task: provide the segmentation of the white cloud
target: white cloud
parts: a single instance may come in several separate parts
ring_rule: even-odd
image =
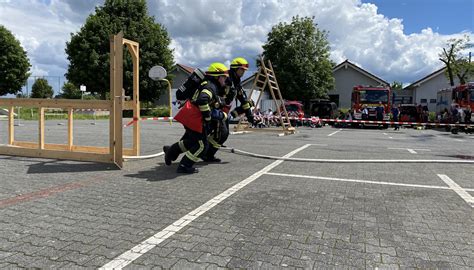
[[[234,57],[242,56],[252,60],[260,53],[271,27],[282,21],[289,22],[292,16],[313,16],[319,28],[329,31],[329,38],[332,60],[338,63],[347,59],[387,81],[413,82],[441,67],[442,63],[438,59],[438,54],[449,38],[461,37],[463,33],[454,33],[448,36],[439,34],[430,28],[425,29],[418,33],[407,35],[403,33],[403,21],[399,19],[390,19],[379,13],[375,4],[362,4],[360,0],[315,0],[311,1],[299,0],[205,0],[198,1],[177,0],[148,0],[149,13],[155,16],[156,20],[167,28],[171,36],[176,62],[203,68],[213,61],[227,62]],[[0,23],[13,32],[27,51],[33,65],[33,73],[40,72],[53,76],[62,76],[68,67],[64,48],[72,33],[78,31],[88,15],[94,11],[95,6],[103,4],[104,0],[51,0],[48,4],[38,0],[21,0],[13,1],[0,0]],[[469,32],[472,40],[473,35]]]

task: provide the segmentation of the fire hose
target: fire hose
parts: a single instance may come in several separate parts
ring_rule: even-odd
[[[226,152],[234,154],[263,159],[280,160],[286,161],[301,162],[324,163],[415,163],[432,163],[455,164],[474,164],[474,160],[430,160],[422,159],[418,160],[388,159],[384,160],[380,159],[320,159],[298,158],[290,158],[267,155],[263,155],[249,152],[241,150],[234,148],[221,147],[220,150]],[[124,156],[124,159],[146,159],[158,157],[164,154],[164,151],[156,154],[145,156]]]

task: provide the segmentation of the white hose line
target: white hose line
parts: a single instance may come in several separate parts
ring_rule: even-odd
[[[123,159],[126,160],[130,160],[145,159],[149,159],[157,157],[164,155],[164,152],[160,152],[160,153],[150,155],[142,156],[123,156]]]
[[[391,160],[357,159],[317,159],[295,158],[288,158],[275,156],[263,155],[248,152],[233,148],[220,148],[220,150],[232,153],[258,158],[277,160],[291,161],[302,162],[327,163],[444,163],[467,164],[474,164],[474,160],[405,160],[395,159]]]

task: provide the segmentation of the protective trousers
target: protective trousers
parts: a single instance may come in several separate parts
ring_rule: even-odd
[[[208,146],[207,137],[207,133],[204,131],[203,133],[199,133],[185,127],[186,131],[180,141],[172,145],[168,151],[168,154],[172,161],[176,160],[181,153],[186,153],[183,157],[180,162],[180,164],[186,167],[191,167],[198,161],[200,157],[206,153]]]
[[[215,154],[228,138],[229,136],[229,120],[227,119],[228,120],[213,121],[212,131],[211,132],[208,137],[209,147],[205,156],[204,160],[208,159],[207,160],[215,158]]]

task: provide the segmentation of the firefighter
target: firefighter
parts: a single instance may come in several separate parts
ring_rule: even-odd
[[[210,128],[210,123],[212,118],[226,119],[227,115],[216,107],[219,101],[219,95],[224,97],[226,82],[228,75],[228,69],[223,63],[212,63],[208,68],[205,74],[205,79],[195,93],[190,101],[190,110],[182,110],[188,107],[183,107],[178,114],[182,113],[181,122],[184,126],[186,131],[180,141],[170,146],[163,146],[165,165],[171,165],[172,161],[176,160],[181,153],[185,153],[177,169],[177,173],[197,173],[199,170],[193,167],[194,163],[198,161],[200,156],[206,153],[207,147],[207,135]],[[198,110],[197,114],[192,112]]]
[[[233,59],[230,65],[229,76],[226,83],[227,85],[227,91],[224,99],[225,103],[222,109],[224,113],[229,113],[233,100],[237,100],[240,104],[231,113],[234,118],[244,113],[249,123],[252,125],[254,121],[251,109],[253,102],[247,98],[246,94],[241,85],[241,79],[249,66],[247,60],[241,57],[238,57]],[[213,121],[213,129],[208,138],[209,144],[209,148],[206,154],[201,158],[207,162],[221,162],[221,159],[215,157],[215,154],[218,150],[228,138],[229,134],[229,118],[221,120]]]

